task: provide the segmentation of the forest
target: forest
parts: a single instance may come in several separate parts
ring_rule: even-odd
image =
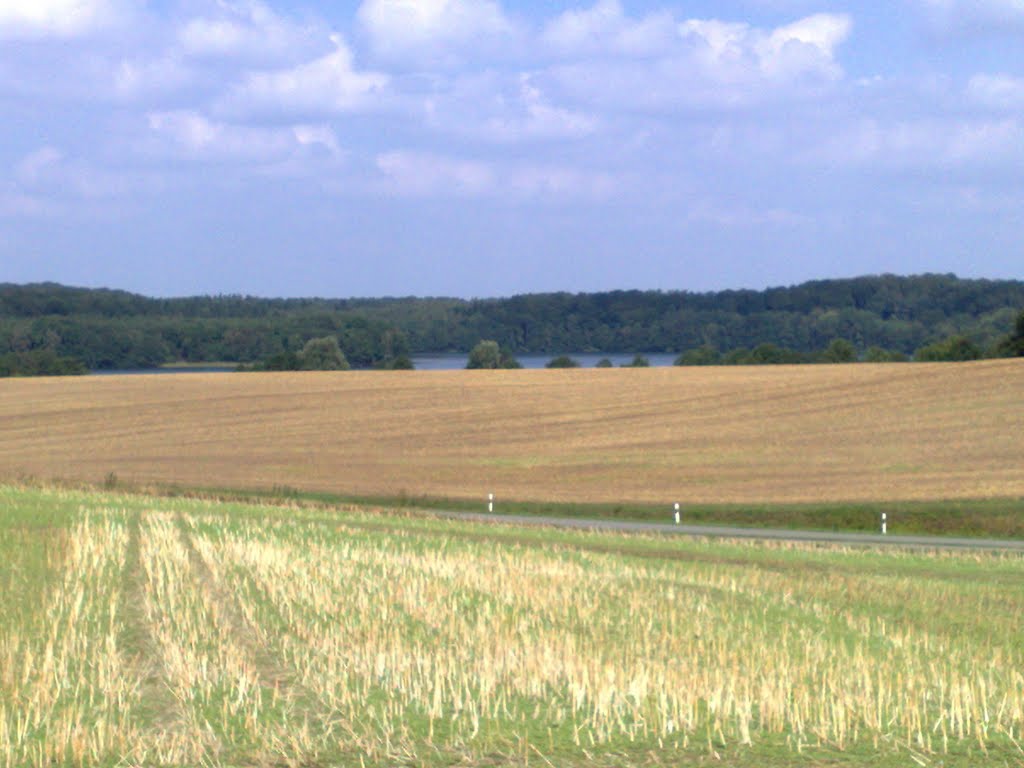
[[[176,362],[224,362],[250,364],[299,353],[311,339],[335,337],[348,363],[355,368],[404,368],[410,355],[429,352],[468,352],[482,339],[493,340],[516,355],[572,352],[689,353],[691,360],[766,361],[745,352],[783,350],[787,360],[809,359],[839,339],[851,345],[856,359],[911,356],[927,347],[941,357],[943,349],[981,355],[1005,353],[1024,304],[1024,281],[982,280],[930,274],[915,276],[884,275],[809,282],[792,287],[711,292],[629,290],[582,294],[550,293],[487,299],[427,298],[328,299],[320,298],[285,299],[224,295],[177,298],[151,298],[119,290],[68,287],[57,284],[0,285],[0,374],[61,372],[148,368]]]

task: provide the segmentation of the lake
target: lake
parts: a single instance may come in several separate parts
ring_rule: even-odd
[[[411,356],[417,370],[453,370],[465,368],[469,353],[445,353],[443,354],[428,354]],[[611,354],[591,353],[564,353],[578,362],[583,368],[593,368],[602,358],[608,358],[615,366],[628,365],[633,359],[636,353],[615,353]],[[527,354],[515,356],[524,369],[542,369],[558,354],[546,354],[540,355]],[[678,355],[673,353],[654,353],[645,355],[652,367],[671,366]]]
[[[178,374],[234,372],[235,365],[210,365],[173,366],[151,369],[115,370],[92,371],[93,375],[156,374],[165,375]],[[468,358],[468,353],[435,353],[431,354],[412,355],[412,360],[416,369],[435,371],[464,369]],[[634,359],[634,353],[614,353],[610,354],[590,353],[564,353],[578,362],[582,368],[593,368],[603,358],[609,359],[615,367],[627,365]],[[553,354],[535,355],[529,354],[516,357],[524,369],[544,369],[549,361],[559,355]],[[672,365],[678,355],[670,353],[653,353],[644,356],[649,360],[652,367],[663,367]]]

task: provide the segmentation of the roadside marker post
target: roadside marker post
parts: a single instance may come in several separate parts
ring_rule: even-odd
[[[887,535],[887,513],[883,512],[882,514],[881,531],[882,535]]]
[[[490,493],[488,496],[488,513],[493,513],[494,509],[494,494]]]
[[[680,505],[677,501],[674,506],[674,516],[675,524],[678,525],[681,523],[681,516]]]

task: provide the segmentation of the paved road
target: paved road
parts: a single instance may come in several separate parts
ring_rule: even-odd
[[[890,535],[733,527],[697,525],[683,525],[603,520],[450,512],[433,512],[445,518],[488,523],[548,526],[571,529],[600,530],[709,537],[829,543],[866,546],[889,546],[937,549],[960,549],[1024,551],[1024,540],[1005,540],[906,535]]]

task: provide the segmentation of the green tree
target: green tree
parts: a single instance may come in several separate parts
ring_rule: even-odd
[[[520,368],[521,366],[508,349],[499,346],[497,342],[492,340],[481,340],[471,349],[466,368],[470,369],[504,369]]]
[[[254,370],[275,371],[296,371],[302,369],[302,361],[298,355],[291,351],[286,351],[270,356],[264,363],[254,366]]]
[[[705,345],[698,348],[689,350],[679,355],[673,363],[677,366],[694,366],[717,365],[721,363],[721,356],[717,349],[709,345]]]
[[[746,364],[765,365],[776,365],[795,364],[807,362],[802,354],[766,342],[755,347],[750,353]]]
[[[822,361],[828,363],[849,363],[856,362],[857,358],[856,348],[846,339],[838,338],[832,340],[821,356]]]
[[[630,363],[622,367],[634,367],[632,368],[650,367],[650,363],[649,359],[644,356],[640,354],[636,354]]]
[[[554,358],[547,363],[546,367],[550,369],[557,368],[576,368],[580,367],[579,362],[572,358],[566,355],[561,355]]]
[[[953,336],[947,339],[919,348],[915,353],[915,360],[922,362],[957,362],[977,360],[983,356],[982,350],[969,339],[963,336]]]
[[[415,366],[411,358],[406,354],[400,354],[392,358],[391,358],[387,365],[387,369],[392,370],[414,370]]]
[[[870,363],[906,362],[908,358],[902,353],[885,349],[878,346],[872,346],[865,352],[864,361]]]
[[[304,346],[299,358],[302,370],[315,370],[326,371],[349,370],[350,366],[339,345],[337,337],[329,336],[309,340]]]
[[[1015,357],[1024,356],[1024,311],[1022,311],[1016,319],[1014,331],[1011,335],[1005,338],[999,343],[995,349],[995,354],[1000,357]]]
[[[467,363],[466,369],[496,369],[501,367],[500,362],[500,347],[496,341],[488,340],[481,340],[471,351]]]
[[[606,358],[602,358],[597,362],[595,367],[600,368],[610,368],[614,367],[610,359]]]

